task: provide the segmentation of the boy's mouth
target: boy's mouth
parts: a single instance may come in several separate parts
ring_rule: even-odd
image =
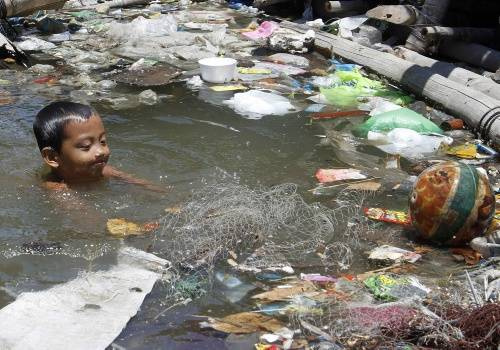
[[[92,165],[96,167],[104,167],[107,163],[107,161],[105,160],[97,160],[99,161],[95,161]]]

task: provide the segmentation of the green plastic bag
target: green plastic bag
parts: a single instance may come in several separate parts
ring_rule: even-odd
[[[380,82],[364,77],[357,69],[352,71],[336,71],[335,74],[340,80],[344,84],[354,83],[358,87],[362,87],[374,89],[383,89],[384,85]]]
[[[412,102],[412,98],[400,92],[388,88],[381,82],[364,77],[359,71],[355,70],[353,71],[337,71],[333,74],[338,78],[342,85],[329,88],[320,88],[320,92],[327,100],[331,104],[341,107],[356,107],[358,104],[358,98],[374,96],[380,96],[400,105],[405,105]]]
[[[343,85],[331,88],[320,88],[320,92],[326,98],[328,102],[336,106],[343,107],[352,107],[357,106],[358,102],[358,97],[368,96],[372,96],[374,94],[370,91],[362,87],[358,87]]]
[[[396,128],[404,128],[413,130],[420,133],[435,133],[442,134],[443,132],[438,126],[418,113],[406,108],[402,108],[395,110],[378,114],[371,117],[363,123],[354,128],[352,132],[356,136],[366,138],[369,131],[380,132],[388,132]]]
[[[331,104],[341,107],[352,107],[357,105],[359,97],[373,96],[377,91],[373,89],[384,88],[381,83],[362,76],[360,72],[356,70],[352,71],[336,71],[333,75],[339,78],[341,85],[330,88],[320,88],[320,91]]]
[[[386,301],[394,301],[399,299],[417,296],[423,298],[431,291],[412,276],[403,276],[399,277],[386,274],[380,274],[378,275],[371,276],[364,281],[365,285],[376,298]]]
[[[407,95],[400,91],[387,89],[381,89],[376,92],[374,96],[376,96],[383,97],[391,102],[392,102],[401,106],[405,106],[408,105],[414,101],[414,100],[411,96]]]

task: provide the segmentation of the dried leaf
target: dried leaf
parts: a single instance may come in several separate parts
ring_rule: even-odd
[[[238,85],[225,85],[211,86],[210,89],[217,92],[237,91],[242,90],[247,90],[248,88],[240,84]]]
[[[132,235],[140,235],[144,233],[142,227],[132,222],[126,220],[122,218],[117,218],[113,219],[109,219],[106,224],[108,232],[114,236],[120,237],[124,237]]]
[[[446,153],[449,155],[453,155],[458,157],[461,158],[468,159],[472,159],[476,158],[477,152],[477,148],[475,144],[463,144],[465,145],[461,145],[449,148]]]
[[[414,248],[414,252],[421,255],[426,254],[430,252],[434,251],[434,249],[428,246],[415,246]]]
[[[416,270],[418,268],[414,265],[410,264],[403,264],[405,265],[397,266],[396,266],[388,270],[389,271],[396,274],[407,274]]]
[[[274,332],[284,327],[283,323],[269,316],[260,313],[248,312],[243,312],[241,313],[233,314],[220,319],[214,319],[210,318],[208,322],[202,324],[202,326],[206,326],[226,333],[247,334],[261,331]]]
[[[261,68],[249,68],[241,67],[237,69],[240,74],[270,74],[273,72],[269,69]]]
[[[464,257],[465,259],[466,264],[471,265],[475,265],[479,262],[481,258],[481,253],[477,252],[471,248],[452,248],[450,252],[454,255],[459,255]]]
[[[160,225],[159,222],[149,222],[145,224],[144,224],[142,228],[143,231],[146,232],[151,232],[159,228]]]
[[[180,211],[182,211],[180,206],[176,206],[172,207],[169,207],[165,209],[165,212],[172,214],[178,214],[182,212]]]
[[[355,183],[350,185],[345,189],[352,190],[371,191],[377,191],[381,186],[381,184],[377,182],[373,181],[365,181],[367,182]]]
[[[253,299],[259,299],[267,301],[275,301],[286,300],[295,296],[303,294],[309,292],[313,292],[318,290],[313,283],[306,281],[302,281],[299,283],[287,286],[280,286],[269,291],[252,296]]]
[[[59,80],[55,77],[51,76],[46,76],[34,80],[33,82],[37,84],[46,84],[50,85],[54,84]]]
[[[235,260],[231,259],[227,259],[227,263],[231,266],[234,267],[238,266],[238,264]]]

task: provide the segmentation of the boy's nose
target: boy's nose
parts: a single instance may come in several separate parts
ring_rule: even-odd
[[[109,154],[109,150],[108,147],[104,146],[98,146],[95,154],[96,158],[101,158],[105,157]]]

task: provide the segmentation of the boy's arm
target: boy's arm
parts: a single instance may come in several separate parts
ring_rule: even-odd
[[[162,193],[167,192],[166,189],[156,185],[148,181],[143,179],[137,178],[131,175],[116,169],[108,165],[107,164],[103,171],[103,175],[106,177],[112,177],[128,183],[143,186],[149,190]]]

